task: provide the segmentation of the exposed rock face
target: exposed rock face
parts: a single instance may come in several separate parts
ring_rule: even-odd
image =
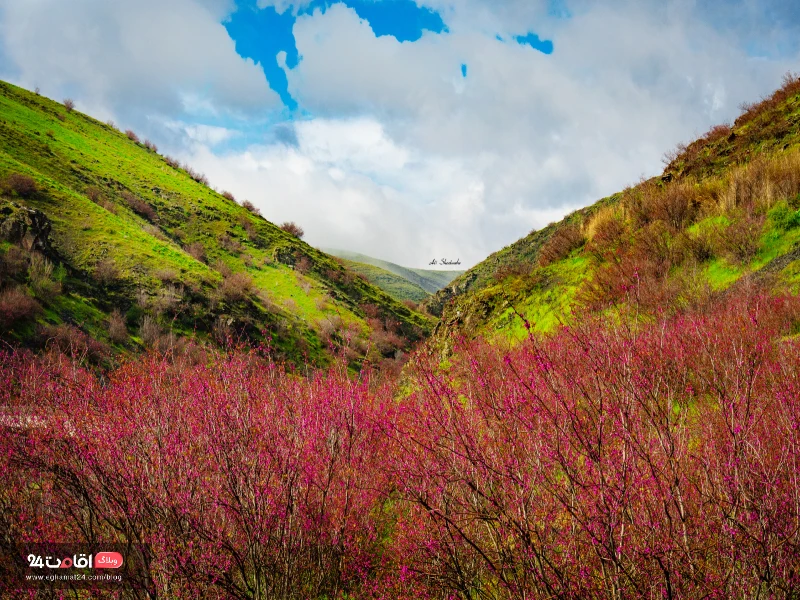
[[[477,272],[469,271],[457,278],[449,285],[443,288],[425,300],[423,304],[430,313],[438,317],[442,317],[443,311],[446,304],[453,298],[465,294],[477,277]]]
[[[50,235],[52,228],[50,221],[41,211],[21,205],[8,200],[0,200],[0,238],[20,244],[29,250],[40,252],[46,256],[54,256],[56,253],[52,247]]]
[[[292,249],[287,247],[277,247],[274,251],[273,260],[280,263],[291,266],[294,266],[297,260],[296,252]]]

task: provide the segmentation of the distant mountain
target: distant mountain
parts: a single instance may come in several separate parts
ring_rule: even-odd
[[[371,283],[382,289],[397,300],[404,301],[412,301],[416,303],[420,302],[431,295],[418,285],[401,276],[382,268],[369,264],[344,259],[340,259],[346,268],[364,277]]]
[[[397,275],[418,286],[427,292],[433,294],[447,286],[452,281],[465,271],[451,270],[438,270],[416,269],[403,267],[394,263],[358,253],[345,250],[329,248],[321,248],[326,253],[340,258],[381,268]]]
[[[247,202],[237,203],[231,194],[210,189],[204,176],[168,157],[160,156],[152,143],[74,110],[69,101],[62,104],[0,81],[0,340],[35,348],[54,344],[92,348],[107,356],[184,343],[189,338],[223,345],[227,340],[270,345],[273,353],[295,362],[327,363],[332,345],[346,344],[355,361],[367,351],[389,357],[429,333],[432,320],[410,309],[315,248],[272,224]],[[393,323],[392,335],[372,329],[375,323]]]

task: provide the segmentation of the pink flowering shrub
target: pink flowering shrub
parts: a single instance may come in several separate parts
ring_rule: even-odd
[[[445,373],[433,368],[434,357],[418,355],[413,378],[422,389],[401,404],[391,457],[399,492],[413,505],[398,529],[399,556],[411,570],[439,588],[481,597],[654,598],[730,598],[789,597],[800,583],[800,379],[800,345],[797,340],[781,340],[797,312],[797,299],[737,298],[708,315],[682,317],[656,326],[605,328],[591,322],[505,354],[481,343],[465,344]]]
[[[800,313],[797,299],[738,295],[705,311],[646,324],[628,322],[611,326],[588,317],[578,326],[506,351],[479,341],[461,343],[447,363],[425,348],[412,354],[403,387],[364,372],[353,378],[340,365],[304,378],[287,372],[256,352],[216,355],[202,362],[150,355],[101,375],[54,351],[39,358],[13,351],[0,357],[0,517],[2,554],[28,541],[141,543],[149,546],[142,586],[157,598],[787,598],[800,586],[800,341],[791,337]],[[14,590],[0,586],[1,597],[14,597]]]

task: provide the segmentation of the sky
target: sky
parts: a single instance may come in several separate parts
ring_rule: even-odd
[[[79,110],[138,132],[167,153],[206,173],[212,186],[253,202],[271,222],[296,221],[311,245],[355,251],[416,268],[446,259],[467,268],[523,236],[575,210],[662,171],[665,152],[738,115],[740,105],[772,92],[787,71],[800,71],[800,3],[779,0],[119,0],[0,0],[0,78],[57,99],[73,97]]]

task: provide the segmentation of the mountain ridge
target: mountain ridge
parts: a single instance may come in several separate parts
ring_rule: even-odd
[[[454,334],[523,338],[530,330],[544,333],[570,321],[575,311],[601,311],[633,309],[676,311],[701,303],[747,281],[793,291],[798,289],[800,266],[795,257],[800,228],[800,77],[788,75],[779,89],[759,102],[747,106],[735,123],[712,127],[706,135],[667,154],[663,173],[606,197],[518,240],[468,270],[422,303],[428,311],[440,317],[433,338],[442,344]]]
[[[249,202],[238,203],[231,194],[210,189],[203,175],[169,157],[160,156],[154,144],[43,97],[4,82],[0,84],[0,212],[3,216],[0,225],[0,336],[14,343],[47,345],[54,339],[104,346],[107,354],[136,352],[148,347],[174,347],[179,339],[228,344],[232,339],[270,345],[277,355],[298,363],[308,360],[322,364],[331,359],[330,347],[343,347],[354,361],[370,352],[374,361],[391,357],[425,335],[432,325],[430,318],[415,312],[339,264],[336,260],[268,222]],[[35,228],[32,217],[44,231],[33,232],[41,246],[33,247],[28,239]]]

